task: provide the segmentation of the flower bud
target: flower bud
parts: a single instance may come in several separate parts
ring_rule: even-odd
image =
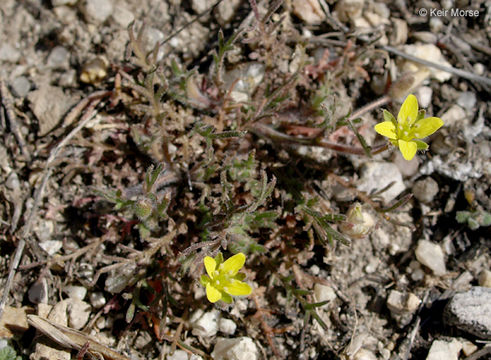
[[[340,224],[340,231],[345,234],[352,238],[359,239],[363,238],[370,233],[373,228],[375,223],[372,217],[369,212],[364,209],[361,204],[357,203],[351,206],[347,213],[347,217],[345,221]]]
[[[149,199],[138,199],[134,206],[134,210],[137,217],[142,221],[146,220],[152,213],[153,209],[153,205]]]

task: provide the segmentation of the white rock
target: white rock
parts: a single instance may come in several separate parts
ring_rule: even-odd
[[[416,44],[412,45],[405,45],[404,50],[407,54],[442,65],[448,67],[452,66],[445,60],[439,48],[432,44]],[[428,75],[437,80],[441,82],[446,81],[450,79],[452,75],[447,72],[433,68],[428,68],[422,65],[414,63],[415,62],[406,61],[403,66],[403,71],[418,72],[423,71],[428,71]]]
[[[325,19],[325,15],[318,1],[319,0],[311,0],[307,1],[303,0],[293,0],[293,13],[297,16],[304,22],[310,25],[315,24],[319,24]]]
[[[340,21],[346,22],[350,20],[352,21],[356,19],[361,17],[365,1],[363,0],[342,0],[337,2],[335,6],[335,11],[337,14]]]
[[[421,86],[416,92],[416,96],[418,100],[419,106],[422,108],[427,108],[431,103],[432,97],[432,93],[433,91],[431,87],[427,86]]]
[[[213,0],[192,0],[191,2],[191,6],[194,11],[198,14],[202,13],[211,7],[216,2]]]
[[[336,299],[336,294],[332,287],[317,283],[314,286],[314,297],[316,302],[321,302],[328,301],[330,302]],[[321,307],[325,307],[329,305],[328,303],[324,305]]]
[[[420,240],[415,251],[416,258],[419,262],[432,270],[435,275],[440,276],[444,275],[446,273],[445,260],[443,251],[439,245],[431,242],[427,240]]]
[[[391,45],[401,45],[406,43],[408,34],[408,29],[407,22],[404,20],[396,18],[393,18],[392,21],[393,25],[392,26],[392,33],[390,37],[391,43]]]
[[[449,325],[454,326],[461,330],[474,335],[482,339],[491,340],[491,288],[476,286],[467,291],[458,293],[452,297],[446,306],[444,312],[444,322]]]
[[[55,254],[61,249],[63,245],[62,241],[56,240],[48,240],[39,243],[39,247],[45,251],[51,256]]]
[[[427,356],[426,360],[458,360],[458,355],[462,348],[462,344],[455,339],[451,339],[453,340],[450,342],[438,340],[433,341],[431,347]]]
[[[486,67],[481,63],[475,63],[473,66],[474,72],[478,75],[483,75],[486,69]]]
[[[119,25],[123,28],[127,28],[132,21],[134,21],[134,16],[132,12],[123,6],[123,4],[118,4],[114,6],[114,10],[112,14],[111,15],[113,20]]]
[[[67,294],[69,298],[75,298],[73,299],[83,300],[85,297],[87,293],[87,289],[85,287],[81,286],[69,285],[64,288],[63,291]]]
[[[52,86],[46,83],[40,86],[37,90],[33,91],[28,94],[28,99],[30,103],[30,107],[39,122],[39,136],[44,136],[56,127],[61,120],[63,116],[73,104],[75,99],[72,98],[66,95],[61,88]]]
[[[436,43],[438,39],[437,35],[432,33],[428,31],[421,31],[417,32],[413,32],[411,33],[412,37],[413,38],[417,41],[424,42],[422,43],[434,44]]]
[[[92,292],[94,293],[90,293],[89,298],[91,305],[96,309],[98,309],[102,307],[106,304],[106,300],[102,292]]]
[[[96,24],[102,23],[108,19],[112,14],[113,12],[113,4],[111,0],[86,0],[82,7],[82,11],[87,21]]]
[[[68,314],[68,322],[69,326],[73,328],[78,330],[83,328],[87,324],[89,317],[91,313],[91,306],[87,303],[83,301],[76,299],[69,298],[69,299],[64,300],[68,302],[67,310]]]
[[[441,116],[441,118],[446,126],[449,127],[459,127],[468,123],[466,114],[464,110],[460,105],[454,104]]]
[[[402,176],[397,166],[391,163],[381,162],[367,162],[362,170],[362,174],[357,186],[358,190],[370,193],[384,188],[392,182],[395,182],[390,188],[379,195],[385,203],[388,203],[396,198],[401,192],[405,190],[405,186],[402,179]]]
[[[382,16],[375,12],[368,11],[363,14],[363,15],[365,19],[369,22],[372,27],[377,27],[383,25],[389,25],[390,23],[389,19]]]
[[[478,350],[478,348],[476,345],[469,341],[464,341],[466,340],[462,341],[462,351],[465,356],[469,356]]]
[[[430,177],[417,181],[413,186],[412,190],[415,197],[422,203],[427,204],[431,202],[438,193],[439,191],[438,183]]]
[[[51,68],[61,68],[65,69],[68,68],[69,64],[69,59],[70,55],[68,51],[65,47],[61,46],[55,46],[51,51],[47,59],[47,66]]]
[[[20,59],[21,53],[7,42],[3,42],[0,46],[0,61],[4,61],[8,62],[15,63]]]
[[[218,22],[222,25],[224,25],[228,23],[232,20],[235,13],[241,2],[241,0],[227,0],[229,1],[224,1],[219,4],[218,7],[218,11],[217,18]],[[214,5],[215,1],[213,1]]]
[[[411,293],[407,293],[407,294],[400,292],[396,290],[391,290],[387,300],[387,306],[392,313],[396,314],[407,313],[411,313],[417,310],[421,302],[421,301],[415,294]]]
[[[203,313],[202,309],[198,309],[193,315],[190,320],[192,325],[192,334],[199,337],[207,338],[215,336],[218,331],[218,322],[220,315],[219,311],[215,309],[209,312]]]
[[[181,350],[175,350],[173,354],[166,357],[167,360],[202,360],[202,357],[194,354],[190,355],[185,351]]]
[[[248,337],[241,337],[237,338],[228,339],[224,338],[219,338],[217,342],[211,355],[214,360],[257,360],[259,357],[258,349],[252,339]]]
[[[457,100],[457,104],[463,108],[467,110],[472,110],[474,107],[476,103],[476,96],[474,92],[470,92],[469,91],[465,92],[462,92]]]
[[[479,280],[478,278],[479,284],[480,286],[484,287],[491,288],[491,271],[487,270],[483,270],[479,275]]]
[[[228,335],[232,335],[235,333],[237,326],[233,320],[224,318],[221,318],[219,321],[219,330],[223,333]]]

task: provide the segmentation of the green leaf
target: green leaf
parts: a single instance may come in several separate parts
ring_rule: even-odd
[[[482,215],[482,218],[480,222],[480,225],[486,227],[491,225],[491,213],[484,211]]]
[[[413,140],[417,145],[417,150],[427,150],[429,146],[428,144],[422,141],[418,140]]]
[[[473,230],[477,230],[480,226],[479,222],[475,219],[476,218],[471,217],[467,220],[467,223],[470,229]]]
[[[384,121],[392,122],[397,129],[397,122],[394,116],[388,111],[384,109],[383,112]]]
[[[472,214],[468,211],[457,211],[456,216],[456,220],[460,223],[466,223],[470,217],[471,215]]]

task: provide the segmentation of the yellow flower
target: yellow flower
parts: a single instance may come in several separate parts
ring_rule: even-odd
[[[424,138],[432,134],[440,128],[444,123],[440,118],[434,117],[424,118],[425,114],[424,110],[418,111],[418,103],[416,97],[411,94],[405,100],[401,107],[396,121],[392,114],[384,109],[384,122],[375,125],[375,131],[383,136],[388,137],[392,144],[398,147],[406,160],[411,160],[415,155],[418,150],[426,150],[429,145],[419,139]]]
[[[244,266],[246,258],[243,253],[239,253],[231,257],[224,262],[223,260],[223,256],[220,252],[214,259],[208,256],[204,258],[204,265],[208,275],[202,275],[200,281],[202,285],[206,287],[206,294],[209,301],[214,303],[220,300],[230,304],[232,301],[232,296],[249,295],[252,291],[251,287],[246,283],[242,281],[245,277],[245,274],[237,272]]]

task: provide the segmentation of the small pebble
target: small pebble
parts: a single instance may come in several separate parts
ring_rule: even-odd
[[[190,321],[192,325],[192,335],[199,336],[205,338],[209,338],[216,335],[218,331],[218,322],[220,315],[219,310],[213,310],[205,313],[200,309],[199,309],[191,316]]]
[[[472,110],[476,104],[476,96],[474,92],[464,92],[458,97],[457,102],[457,104],[463,108],[467,110]]]
[[[421,108],[426,108],[431,104],[432,96],[433,91],[431,87],[427,86],[421,86],[416,92],[416,96],[418,100],[419,104]]]
[[[31,88],[31,84],[29,80],[25,77],[21,76],[14,79],[11,84],[12,90],[14,94],[18,97],[25,97],[29,92]]]
[[[387,306],[392,313],[397,314],[410,312],[413,312],[417,310],[421,301],[417,296],[412,293],[403,293],[399,291],[395,290],[391,290],[388,297],[387,302]]]
[[[473,67],[474,71],[476,74],[477,75],[483,75],[486,69],[486,67],[481,63],[475,63]]]
[[[469,356],[475,352],[476,352],[478,348],[476,345],[469,341],[465,341],[465,339],[462,343],[463,347],[462,346],[462,351],[465,356]]]
[[[43,276],[43,278],[35,282],[29,289],[28,293],[28,297],[30,302],[36,304],[43,303],[47,303],[48,299],[48,287],[46,279]]]
[[[352,359],[355,360],[377,360],[377,358],[374,353],[366,349],[363,349],[363,348],[358,351],[355,354]]]
[[[15,63],[20,59],[21,55],[21,53],[7,42],[3,42],[0,46],[0,61]]]
[[[181,350],[177,349],[179,350],[175,350],[173,354],[171,355],[166,356],[166,359],[169,360],[202,360],[202,357],[194,354],[190,355],[185,351]]]
[[[86,0],[83,7],[82,6],[82,11],[85,17],[86,21],[91,23],[98,24],[103,23],[108,17],[112,15],[113,11],[113,5],[111,0]]]
[[[219,321],[219,330],[223,333],[228,335],[232,335],[235,333],[237,326],[233,320],[224,318],[221,318]]]
[[[52,256],[58,252],[63,246],[63,245],[62,241],[56,240],[46,240],[48,241],[43,241],[39,243],[39,247],[45,251],[48,255]]]
[[[462,344],[455,339],[451,339],[453,340],[449,342],[447,341],[437,340],[433,341],[432,345],[426,358],[426,360],[459,360],[459,353],[462,348]]]
[[[120,5],[114,7],[114,11],[111,15],[114,20],[117,24],[123,28],[127,28],[132,21],[134,21],[134,14],[130,11],[124,7]]]
[[[223,338],[218,338],[217,342],[211,355],[214,360],[257,360],[259,357],[259,353],[256,345],[251,338],[247,337],[241,337],[237,338],[233,338],[229,339]]]
[[[320,302],[329,301],[330,302],[336,299],[336,294],[332,287],[325,285],[317,283],[314,286],[314,294],[315,300],[316,302]],[[328,302],[321,307],[326,307],[330,304]]]
[[[445,126],[449,127],[458,126],[462,125],[462,122],[466,120],[466,114],[463,108],[456,104],[450,107],[441,117],[445,125]]]
[[[438,193],[439,190],[438,183],[430,177],[420,180],[416,181],[412,188],[414,196],[421,202],[425,204],[432,202],[434,198]]]
[[[55,46],[51,51],[47,59],[47,66],[51,68],[61,69],[65,69],[68,68],[69,64],[69,59],[70,55],[68,51],[65,47],[61,46]]]
[[[314,265],[311,266],[310,270],[312,274],[312,275],[316,276],[320,273],[320,269],[319,266],[314,264]]]
[[[383,162],[376,162],[372,161],[365,164],[362,170],[362,174],[357,186],[358,190],[371,193],[384,188],[391,183],[395,182],[390,188],[379,195],[384,201],[386,203],[388,203],[395,199],[401,192],[405,190],[405,186],[402,179],[402,176],[397,166],[391,163]]]
[[[304,1],[306,0],[293,0],[292,4],[293,8],[293,13],[300,19],[305,23],[311,25],[315,24],[319,24],[325,19],[325,15],[318,1],[319,0]]]
[[[70,298],[65,300],[69,302],[67,307],[68,317],[68,325],[73,328],[79,330],[83,328],[87,324],[89,317],[91,313],[91,306],[87,303],[83,301],[76,299]]]
[[[427,240],[420,240],[415,251],[416,258],[419,262],[427,267],[432,270],[435,275],[440,276],[444,275],[446,272],[445,259],[443,251],[439,245],[431,242]]]
[[[81,286],[69,285],[64,288],[63,291],[67,294],[69,298],[75,298],[73,299],[83,300],[85,297],[87,293],[87,289],[85,287]]]
[[[479,284],[480,286],[484,287],[491,288],[491,271],[487,270],[483,270],[479,275],[479,280],[478,278]]]
[[[91,305],[96,309],[98,309],[102,307],[106,304],[106,300],[102,292],[92,292],[94,293],[90,293],[89,298]]]

